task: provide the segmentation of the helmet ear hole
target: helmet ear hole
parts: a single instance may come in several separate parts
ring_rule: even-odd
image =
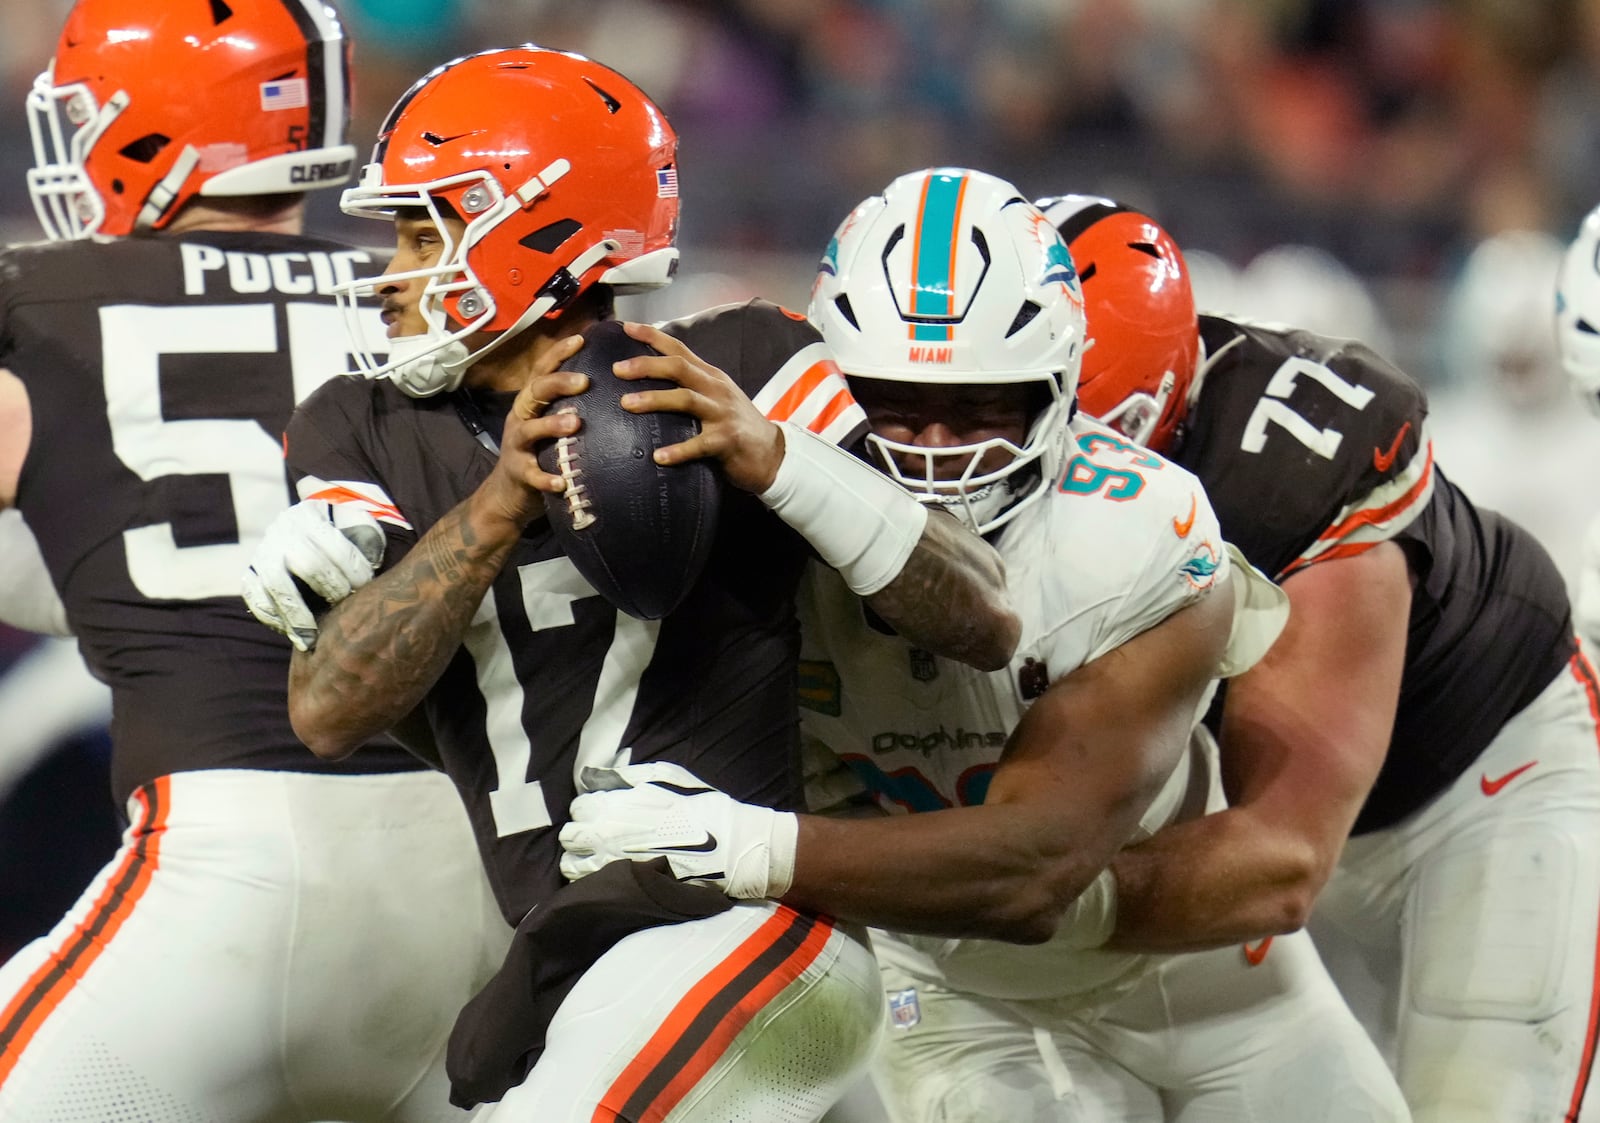
[[[859,331],[860,326],[847,294],[840,293],[834,300],[835,305],[842,317],[854,328]]]
[[[125,145],[119,151],[119,155],[138,163],[146,164],[152,161],[170,142],[170,138],[158,132],[151,132]]]
[[[605,102],[608,112],[614,115],[621,109],[621,101],[599,86],[592,79],[584,78],[585,83]]]
[[[581,229],[581,223],[571,218],[565,218],[551,223],[519,239],[519,244],[538,253],[551,254]]]
[[[1018,310],[1011,324],[1006,333],[1006,337],[1009,338],[1014,335],[1039,315],[1042,310],[1040,305],[1032,301],[1024,301]]]

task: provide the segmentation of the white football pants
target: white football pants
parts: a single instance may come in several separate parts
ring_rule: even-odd
[[[59,924],[0,967],[0,1121],[7,1123],[303,1123],[314,1120],[435,1123],[466,1118],[449,1104],[442,1052],[456,1013],[497,968],[511,934],[494,904],[462,806],[450,780],[433,772],[337,776],[217,769],[164,776],[134,793],[121,848]]]
[[[873,933],[892,1021],[872,1075],[895,1123],[1289,1123],[1404,1123],[1410,1117],[1393,1076],[1332,983],[1304,932],[1264,945],[1171,956],[1073,950],[1071,931],[1048,943],[1021,947],[989,941],[942,941]],[[1225,806],[1214,741],[1198,731],[1190,745],[1190,788],[1180,818]]]
[[[1600,691],[1588,660],[1576,656],[1565,672],[1503,728],[1470,769],[1431,803],[1394,827],[1352,839],[1314,912],[1312,931],[1346,997],[1390,1058],[1418,1123],[1566,1123],[1600,1120],[1595,1054],[1600,1025],[1597,936],[1600,905]]]
[[[637,931],[620,941],[585,972],[550,1022],[546,1050],[525,1081],[472,1118],[477,1123],[814,1123],[862,1074],[882,1030],[883,1007],[876,963],[861,929],[805,915],[773,902],[739,901],[731,910],[712,917]]]
[[[927,975],[931,962],[897,941],[875,940],[891,1008],[917,1005],[889,1030],[872,1075],[895,1123],[1231,1123],[1405,1123],[1411,1116],[1380,1055],[1339,996],[1304,932],[1258,946],[1162,957],[1131,991],[1100,1008],[1070,1001],[992,999],[946,989]]]

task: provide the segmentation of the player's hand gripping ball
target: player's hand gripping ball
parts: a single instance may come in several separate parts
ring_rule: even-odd
[[[622,408],[618,399],[627,392],[673,388],[674,383],[656,379],[619,380],[612,372],[613,362],[658,352],[626,335],[619,321],[603,321],[586,330],[584,346],[560,368],[583,373],[591,380],[585,392],[551,401],[544,412],[575,411],[583,422],[575,434],[537,444],[535,451],[542,470],[565,478],[565,492],[547,498],[546,508],[556,540],[583,577],[620,610],[643,620],[663,617],[680,604],[700,575],[715,536],[721,481],[712,461],[697,460],[666,467],[654,463],[654,449],[692,439],[700,431],[697,418],[676,412],[632,413]]]

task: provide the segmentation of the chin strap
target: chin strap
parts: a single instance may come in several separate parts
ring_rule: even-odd
[[[567,304],[581,292],[581,277],[606,257],[620,249],[620,243],[606,238],[580,254],[568,266],[556,270],[527,310],[506,330],[497,334],[477,351],[468,353],[462,344],[462,354],[441,360],[441,366],[454,377],[452,389],[459,385],[467,367],[490,353],[543,317]]]
[[[184,183],[199,163],[200,157],[198,150],[191,145],[186,145],[169,171],[151,190],[135,222],[136,228],[153,229],[175,202]]]
[[[620,249],[620,244],[610,239],[604,239],[582,252],[564,268],[557,269],[529,307],[509,328],[496,334],[478,350],[470,352],[460,337],[464,332],[444,337],[433,334],[399,337],[391,341],[391,363],[399,352],[403,357],[386,375],[405,393],[417,399],[455,390],[461,385],[467,368],[518,335],[530,325],[569,302],[581,292],[581,277],[606,257]]]
[[[1197,404],[1205,379],[1224,355],[1244,342],[1245,337],[1242,333],[1233,337],[1213,354],[1206,354],[1206,345],[1204,337],[1199,337],[1200,353],[1197,368],[1189,386],[1185,404],[1185,414]]]

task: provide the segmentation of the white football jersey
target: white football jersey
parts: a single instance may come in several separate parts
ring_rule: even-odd
[[[1029,704],[1053,681],[1097,658],[1210,592],[1233,567],[1217,519],[1198,481],[1189,472],[1080,415],[1070,424],[1076,447],[1050,491],[998,532],[994,542],[1004,561],[1012,602],[1024,625],[1021,640],[1008,669],[985,673],[913,647],[875,621],[830,569],[814,565],[801,591],[803,638],[801,674],[802,729],[843,760],[883,807],[892,811],[921,811],[981,803],[1007,738]]]
[[[1232,571],[1235,616],[1230,648],[1218,675],[1236,674],[1253,664],[1275,639],[1287,615],[1285,595],[1223,542],[1217,518],[1195,476],[1085,417],[1073,420],[1068,462],[1046,493],[995,535],[1013,604],[1023,623],[1022,641],[1005,671],[983,672],[914,648],[879,624],[830,569],[814,565],[802,587],[801,724],[807,740],[808,797],[814,810],[841,809],[850,786],[838,767],[829,770],[818,749],[830,751],[885,811],[914,812],[981,803],[1008,737],[1029,705],[1051,684],[1212,592]],[[1025,947],[992,941],[902,937],[893,942],[945,985],[999,998],[1068,999],[1075,1003],[1104,1001],[1140,975],[1149,956],[1086,949],[1068,922],[1050,943]],[[1213,749],[1204,738],[1185,753],[1141,822],[1139,836],[1221,804]],[[1198,724],[1211,692],[1194,714]]]

